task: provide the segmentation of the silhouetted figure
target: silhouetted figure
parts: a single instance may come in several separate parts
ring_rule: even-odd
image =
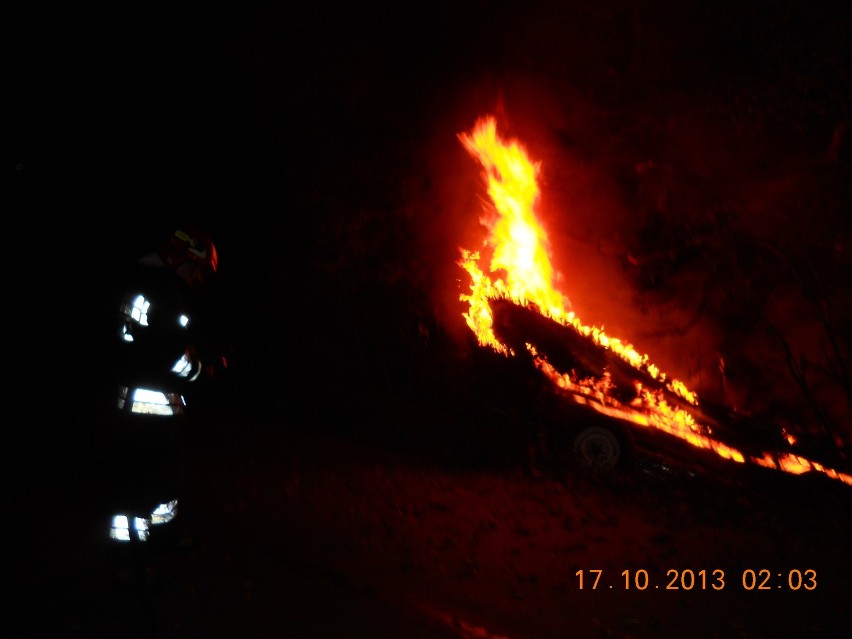
[[[209,331],[205,330],[205,289],[216,272],[218,256],[212,239],[193,228],[174,231],[155,251],[137,259],[117,280],[114,300],[114,332],[109,364],[109,407],[102,425],[106,442],[105,477],[110,527],[103,531],[115,546],[123,548],[155,543],[179,541],[182,473],[182,423],[186,418],[188,390],[216,369],[218,355],[209,349]],[[123,575],[136,580],[145,575]]]

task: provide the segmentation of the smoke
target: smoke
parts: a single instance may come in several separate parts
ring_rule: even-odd
[[[448,332],[464,336],[467,329],[460,314],[466,310],[457,295],[468,290],[468,277],[458,265],[461,249],[480,250],[487,233],[480,221],[488,202],[479,164],[463,149],[457,134],[470,131],[479,117],[495,115],[500,137],[519,140],[533,161],[541,162],[539,216],[548,234],[553,265],[557,272],[557,284],[583,322],[604,327],[610,335],[634,342],[644,337],[638,347],[652,350],[655,340],[651,335],[663,329],[652,324],[658,320],[637,302],[637,288],[624,264],[632,240],[643,222],[626,203],[620,176],[631,169],[632,157],[619,154],[600,106],[578,90],[561,87],[558,93],[544,79],[525,74],[488,75],[458,90],[460,98],[450,107],[438,108],[429,115],[430,134],[424,152],[426,177],[420,184],[421,190],[409,193],[408,199],[418,211],[415,216],[432,277],[430,296],[436,312]]]
[[[745,274],[738,272],[741,240],[768,237],[761,229],[774,229],[773,238],[784,232],[775,207],[756,219],[752,194],[790,166],[790,155],[820,147],[807,137],[820,131],[801,116],[812,108],[831,117],[838,109],[832,93],[800,95],[781,90],[784,71],[794,80],[812,76],[808,70],[781,62],[777,69],[762,57],[742,25],[766,21],[783,27],[786,15],[730,14],[707,7],[687,7],[665,2],[659,7],[616,13],[597,6],[563,7],[543,2],[519,11],[498,8],[452,29],[451,43],[420,59],[416,97],[393,122],[405,122],[405,148],[410,156],[402,193],[417,241],[417,253],[431,310],[445,329],[463,339],[467,332],[458,295],[467,289],[466,275],[458,265],[461,247],[478,250],[485,235],[479,219],[488,203],[478,164],[465,151],[457,138],[485,114],[496,116],[501,137],[518,139],[541,166],[539,216],[548,233],[559,285],[583,323],[604,327],[608,334],[630,342],[660,368],[705,396],[729,392],[720,366],[737,366],[732,352],[744,349],[758,315],[736,305],[750,301],[746,294],[734,300],[733,284],[749,285],[765,265]],[[764,40],[767,51],[803,50],[811,40],[797,42],[788,30]],[[838,39],[826,38],[815,50],[831,54]],[[799,229],[809,229],[806,218],[789,213]],[[824,150],[835,122],[828,122]],[[743,365],[738,376],[747,379],[749,368]],[[746,65],[736,56],[748,53]]]

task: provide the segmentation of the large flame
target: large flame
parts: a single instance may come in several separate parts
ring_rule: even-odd
[[[670,379],[629,343],[609,336],[600,328],[583,324],[571,309],[570,299],[556,287],[547,232],[538,220],[536,208],[540,193],[538,183],[540,163],[532,162],[523,146],[516,140],[505,141],[498,135],[496,118],[487,115],[477,121],[472,131],[458,136],[465,149],[481,163],[490,202],[480,220],[488,232],[480,252],[461,249],[462,259],[457,263],[471,276],[470,292],[459,297],[470,305],[463,317],[480,344],[510,357],[516,354],[495,335],[492,301],[505,299],[523,307],[533,307],[542,315],[573,329],[602,348],[615,354],[642,374],[660,383],[660,389],[648,389],[637,380],[635,398],[628,403],[620,402],[607,392],[611,387],[608,371],[601,371],[601,376],[578,379],[574,372],[560,372],[530,344],[526,345],[537,367],[557,386],[578,403],[589,406],[604,414],[645,427],[660,429],[697,447],[712,450],[721,457],[741,463],[745,461],[795,474],[816,470],[852,486],[852,477],[793,454],[765,452],[761,457],[748,456],[712,437],[711,427],[697,422],[690,411],[672,405],[662,388],[696,408],[699,404],[698,396],[679,380]],[[491,254],[487,270],[479,266],[484,254]]]

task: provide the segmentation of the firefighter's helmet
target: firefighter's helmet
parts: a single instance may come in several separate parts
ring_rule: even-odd
[[[187,262],[194,262],[214,272],[217,270],[218,260],[217,250],[211,238],[206,234],[194,228],[177,229],[161,246],[160,256],[169,268],[177,269]]]

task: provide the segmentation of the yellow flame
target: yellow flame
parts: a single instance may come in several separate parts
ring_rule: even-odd
[[[484,167],[488,193],[500,215],[481,220],[489,227],[490,235],[487,242],[493,249],[490,267],[491,272],[502,270],[506,273],[505,292],[510,298],[530,300],[549,315],[562,316],[569,303],[553,285],[553,271],[548,250],[548,236],[535,217],[535,207],[539,194],[537,180],[540,165],[530,162],[524,149],[516,141],[505,145],[496,135],[496,120],[490,118],[482,121],[470,136],[463,134],[459,137],[469,152],[475,153]]]
[[[531,162],[523,146],[516,140],[505,142],[497,135],[495,118],[489,116],[479,120],[471,134],[461,133],[458,137],[469,153],[477,158],[483,166],[483,175],[493,207],[481,220],[489,231],[484,243],[492,253],[487,275],[479,266],[481,253],[462,249],[462,259],[458,264],[471,275],[471,295],[462,295],[460,300],[469,302],[470,312],[463,315],[481,344],[505,353],[507,349],[493,334],[493,316],[487,300],[505,298],[522,305],[534,304],[542,315],[570,326],[599,345],[613,352],[633,366],[662,381],[666,381],[666,375],[648,361],[648,355],[637,352],[633,345],[608,335],[599,327],[584,325],[571,310],[570,299],[555,287],[547,233],[537,219],[536,206],[540,194],[537,182],[541,164]],[[691,403],[697,404],[698,396],[677,379],[668,383],[670,390]]]
[[[576,331],[661,383],[670,391],[693,406],[700,404],[697,394],[680,381],[671,379],[630,344],[609,336],[601,328],[584,325],[571,309],[569,298],[556,287],[547,232],[538,220],[536,209],[540,193],[538,182],[541,165],[531,161],[524,147],[516,140],[505,141],[498,135],[496,119],[491,115],[478,119],[471,133],[461,133],[457,136],[465,148],[483,167],[482,174],[491,203],[480,220],[488,232],[481,251],[461,250],[462,257],[458,264],[471,276],[470,292],[459,297],[470,305],[463,317],[479,343],[507,356],[515,355],[494,333],[492,300],[506,299],[521,306],[534,306],[540,314]],[[598,378],[576,379],[573,373],[560,373],[528,343],[535,365],[558,387],[578,403],[587,405],[604,414],[643,426],[657,428],[682,439],[694,446],[711,450],[723,458],[742,463],[746,461],[743,453],[710,437],[708,427],[697,423],[689,412],[669,405],[661,391],[650,391],[637,384],[635,399],[629,404],[621,403],[608,394],[612,384],[606,371]],[[750,459],[753,463],[794,473],[816,470],[852,485],[852,478],[799,457],[765,453],[763,457]],[[491,255],[487,270],[480,266],[483,251]]]

